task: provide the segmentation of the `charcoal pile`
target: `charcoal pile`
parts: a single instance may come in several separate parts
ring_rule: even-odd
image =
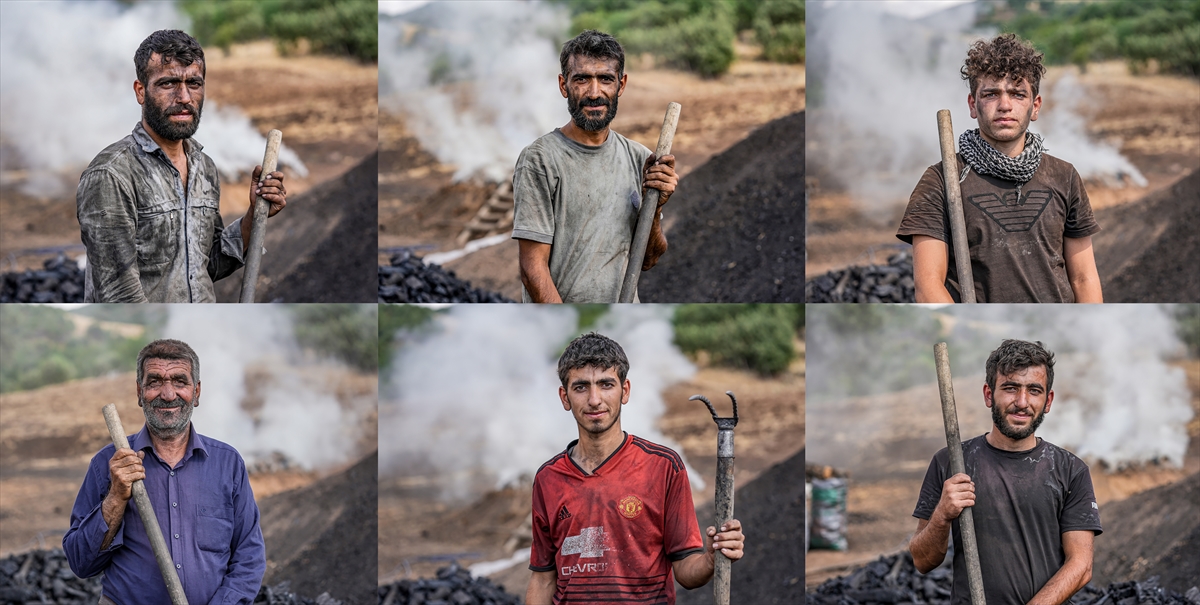
[[[29,303],[70,303],[83,302],[84,284],[84,272],[76,263],[61,253],[45,261],[41,270],[26,270],[22,272],[4,273],[0,282],[0,303],[24,302]]]
[[[10,556],[0,561],[0,604],[11,605],[30,603],[55,603],[63,605],[95,605],[101,593],[100,577],[89,579],[79,579],[70,569],[64,553],[61,549],[32,551]]]
[[[389,266],[378,267],[379,287],[379,302],[396,303],[495,303],[516,302],[499,294],[472,287],[469,282],[457,278],[453,271],[449,271],[438,265],[426,265],[421,258],[408,251],[403,251],[391,257]]]
[[[806,595],[806,605],[848,605],[874,603],[899,603],[903,602],[934,605],[949,604],[953,579],[952,571],[947,563],[926,574],[920,574],[916,569],[908,552],[902,552],[888,557],[881,557],[845,576],[828,580]]]
[[[439,569],[435,579],[402,580],[378,588],[378,604],[383,605],[520,605],[521,597],[505,592],[503,586],[494,585],[488,578],[474,578],[467,570],[452,562],[450,566]]]
[[[806,284],[806,301],[812,303],[848,303],[915,302],[915,287],[911,252],[903,251],[890,256],[886,265],[851,266],[845,269],[831,271],[808,280]]]
[[[290,592],[290,585],[286,581],[273,586],[261,586],[258,593],[251,605],[343,605],[341,601],[330,597],[328,593],[323,593],[314,600],[305,598]]]
[[[1157,575],[1142,582],[1132,581],[1112,584],[1102,590],[1089,583],[1069,600],[1070,605],[1099,605],[1103,604],[1124,605],[1200,605],[1200,588],[1192,587],[1185,595],[1159,586]]]

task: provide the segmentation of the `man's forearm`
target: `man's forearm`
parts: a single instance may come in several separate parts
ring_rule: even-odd
[[[663,254],[667,252],[667,240],[661,228],[660,222],[661,212],[655,215],[644,258],[642,269],[644,271],[648,270],[654,267]]]
[[[933,520],[920,524],[910,541],[909,547],[915,566],[923,573],[927,573],[941,564],[944,560],[947,553],[950,530],[950,523],[938,520]]]
[[[1074,559],[1068,559],[1064,564],[1033,598],[1028,605],[1059,605],[1067,600],[1091,580],[1091,559],[1084,561],[1081,556]]]
[[[100,549],[102,551],[108,549],[120,528],[123,521],[123,517],[128,503],[115,495],[109,493],[102,502],[101,513],[108,528],[105,534]]]
[[[528,587],[525,601],[527,605],[550,605],[552,602],[557,579],[557,575],[555,571],[547,572],[534,572],[531,576]]]
[[[714,553],[707,551],[693,554],[679,561],[673,568],[676,579],[685,588],[692,589],[705,585],[712,578],[714,571]]]

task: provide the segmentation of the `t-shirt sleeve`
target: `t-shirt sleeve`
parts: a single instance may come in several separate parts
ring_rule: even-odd
[[[1062,510],[1059,516],[1059,524],[1061,532],[1092,530],[1097,536],[1102,533],[1099,511],[1088,467],[1080,459],[1074,458],[1072,468],[1072,473],[1068,493]]]
[[[941,496],[943,485],[945,481],[946,465],[945,461],[948,456],[948,451],[944,447],[932,459],[922,484],[918,501],[912,516],[920,519],[929,520],[936,508]]]
[[[1068,191],[1069,198],[1068,203],[1067,215],[1064,227],[1064,236],[1068,238],[1080,238],[1092,235],[1099,232],[1101,228],[1095,219],[1083,181],[1077,171],[1072,168],[1071,173],[1071,181]]]
[[[513,177],[514,215],[512,239],[525,239],[547,244],[553,244],[555,232],[554,192],[557,182],[548,176],[545,164],[540,153],[526,149],[520,154]]]
[[[555,570],[555,558],[557,551],[552,538],[544,498],[541,487],[535,477],[532,496],[532,539],[529,569],[538,573]]]
[[[667,491],[664,521],[664,551],[670,561],[680,560],[698,552],[703,552],[704,543],[700,533],[691,493],[690,483],[685,469],[680,469],[671,480]]]
[[[925,235],[945,242],[949,240],[948,229],[948,220],[945,207],[944,183],[940,164],[928,167],[913,191],[897,232],[897,238],[911,245],[914,235]]]

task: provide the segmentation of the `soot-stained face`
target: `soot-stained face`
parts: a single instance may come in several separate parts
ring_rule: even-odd
[[[984,388],[985,401],[991,408],[993,423],[1002,434],[1010,439],[1018,441],[1032,436],[1041,424],[1053,401],[1053,392],[1047,389],[1047,374],[1044,366],[1034,366],[1019,370],[1007,375],[998,373],[996,377],[996,388],[994,393],[986,384]]]
[[[628,402],[630,390],[629,380],[621,381],[615,367],[604,369],[591,366],[569,370],[566,386],[559,389],[561,402],[564,408],[572,413],[578,425],[584,430],[594,435],[604,434],[618,424],[622,405]]]
[[[160,55],[156,53],[151,55],[147,73],[147,83],[135,82],[135,91],[143,109],[143,117],[148,126],[160,137],[174,141],[186,139],[194,135],[199,126],[204,99],[204,67],[202,61],[195,61],[186,67],[177,60],[164,64]]]
[[[616,59],[604,59],[575,55],[569,60],[570,72],[568,77],[560,76],[560,91],[567,98],[569,111],[576,126],[585,131],[596,132],[607,128],[616,115],[618,106],[618,98],[623,92],[628,77],[618,73],[618,63]]]
[[[139,405],[143,410],[150,432],[156,437],[163,439],[177,436],[188,429],[193,409],[199,403],[200,385],[192,380],[191,363],[186,360],[180,360],[147,358],[144,362],[143,380],[138,386]]]

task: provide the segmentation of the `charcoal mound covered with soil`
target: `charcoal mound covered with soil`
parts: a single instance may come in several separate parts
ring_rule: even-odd
[[[1093,237],[1098,270],[1102,283],[1105,302],[1200,302],[1200,271],[1195,270],[1200,256],[1200,169],[1184,177],[1169,188],[1155,192],[1136,202],[1098,211],[1096,219],[1104,230]]]
[[[268,220],[265,247],[267,251],[262,258],[255,300],[261,302],[375,302],[375,277],[370,271],[377,264],[378,216],[378,151],[338,178],[328,180],[299,195],[289,196],[288,205],[279,215]],[[242,269],[216,283],[218,302],[237,302],[240,298]]]
[[[521,605],[522,598],[505,591],[503,586],[496,585],[489,578],[473,578],[469,572],[455,563],[438,570],[435,579],[402,580],[378,587],[378,605]]]
[[[84,272],[76,263],[61,253],[43,262],[43,269],[4,273],[0,278],[0,303],[76,303],[83,302],[84,285]]]
[[[390,266],[378,266],[378,301],[385,303],[497,303],[516,302],[499,294],[474,287],[468,282],[457,278],[454,272],[437,265],[427,265],[417,256],[408,251],[404,251],[390,257]]]
[[[763,605],[799,603],[804,590],[804,449],[790,458],[777,464],[735,492],[734,517],[742,521],[746,540],[746,551],[743,559],[733,564],[730,591],[730,602]],[[676,585],[677,603],[681,605],[704,605],[713,603],[712,583],[692,590]],[[711,502],[697,509],[701,530],[713,525],[714,509]]]
[[[684,177],[664,210],[678,218],[667,234],[669,249],[656,266],[640,276],[638,297],[644,302],[803,302],[805,225],[804,196],[804,170],[805,112],[801,111],[772,121]]]
[[[953,573],[947,561],[927,574],[921,574],[916,569],[909,552],[905,551],[891,556],[884,556],[843,576],[828,580],[805,595],[806,605],[890,605],[898,603],[945,605],[950,604]],[[1200,589],[1191,589],[1185,594],[1163,587],[1158,577],[1151,577],[1144,580],[1111,584],[1102,589],[1092,581],[1067,601],[1072,605],[1197,605],[1200,601]]]
[[[374,452],[343,472],[325,478],[310,485],[267,497],[260,504],[262,530],[267,547],[268,567],[264,585],[287,581],[293,589],[302,594],[326,593],[347,605],[366,605],[375,601],[373,594],[377,581],[378,516],[378,453]]]
[[[1159,575],[1161,586],[1181,592],[1200,584],[1200,473],[1195,473],[1182,480],[1137,494],[1124,500],[1101,507],[1101,517],[1105,532],[1095,540],[1093,579],[1096,583],[1117,582]]]
[[[805,286],[807,303],[846,303],[915,302],[915,285],[911,252],[904,251],[891,255],[886,265],[853,266],[839,270],[834,270],[808,280]]]

